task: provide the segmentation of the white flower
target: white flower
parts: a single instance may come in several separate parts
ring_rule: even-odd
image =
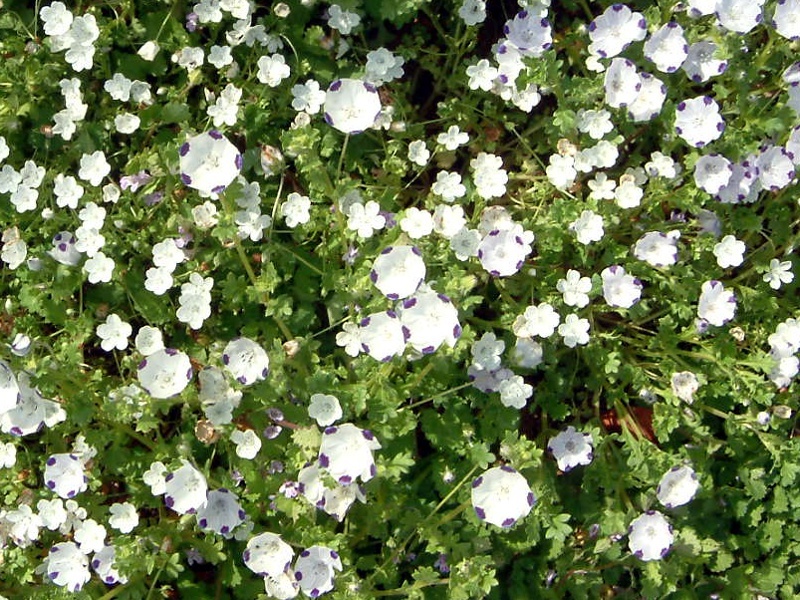
[[[457,233],[450,238],[450,248],[454,253],[457,259],[461,261],[465,261],[471,257],[477,256],[479,246],[482,239],[480,232],[477,230],[464,227]]]
[[[73,21],[73,15],[66,7],[64,3],[57,1],[47,6],[42,7],[39,12],[40,17],[44,23],[44,31],[47,36],[62,36],[68,32]]]
[[[591,191],[589,197],[596,200],[606,199],[607,200],[615,199],[615,193],[614,191],[617,185],[613,179],[609,179],[605,173],[598,173],[594,179],[588,181],[587,184]]]
[[[164,348],[163,336],[160,330],[151,326],[142,326],[139,330],[134,341],[137,350],[144,356],[148,356]]]
[[[62,453],[52,455],[47,459],[44,474],[45,486],[62,498],[72,498],[79,493],[86,490],[88,478],[84,475],[84,466],[77,457],[71,454]]]
[[[589,332],[590,324],[587,319],[580,318],[575,314],[569,314],[565,319],[564,323],[558,326],[558,332],[563,338],[565,345],[571,348],[577,345],[584,345],[588,343],[590,338]]]
[[[601,271],[601,276],[603,284],[603,292],[604,298],[609,305],[613,307],[629,308],[639,301],[643,287],[640,281],[634,277],[626,273],[624,268],[618,265],[613,265]]]
[[[524,477],[510,466],[503,466],[488,469],[472,482],[471,501],[478,518],[496,526],[507,528],[512,526],[518,521],[528,515],[536,500],[533,493]]]
[[[186,354],[178,350],[167,348],[155,352],[141,361],[138,366],[138,379],[141,385],[152,397],[161,399],[170,397],[178,394],[187,386],[192,377],[193,372],[189,358]]]
[[[721,241],[714,246],[713,251],[718,265],[723,268],[736,267],[742,264],[744,260],[744,254],[746,247],[742,241],[738,240],[732,235],[726,235]]]
[[[451,206],[444,204],[439,204],[435,207],[433,216],[434,222],[434,232],[447,239],[452,239],[467,223],[464,213],[464,209],[460,206]]]
[[[644,561],[660,560],[666,556],[674,540],[672,529],[665,517],[659,512],[650,510],[641,515],[634,520],[629,527],[629,549],[636,557]]]
[[[128,502],[112,504],[109,509],[110,514],[109,521],[110,526],[124,534],[130,533],[139,523],[139,516],[135,506]]]
[[[501,403],[505,406],[520,409],[525,407],[528,398],[532,397],[533,391],[532,386],[524,382],[522,376],[514,375],[500,382],[499,389]]]
[[[206,503],[208,487],[206,480],[202,473],[196,469],[184,459],[182,466],[174,472],[168,473],[165,479],[165,505],[180,514],[193,514]]]
[[[297,84],[293,86],[291,91],[293,98],[291,107],[298,111],[304,111],[310,114],[316,114],[321,110],[326,98],[326,92],[320,89],[320,84],[316,80],[312,79],[302,84]]]
[[[203,204],[193,207],[192,211],[192,215],[195,225],[200,229],[205,230],[214,227],[218,222],[218,218],[216,217],[217,209],[215,205],[209,201],[205,201]]]
[[[411,207],[406,209],[404,217],[400,220],[400,228],[412,239],[420,239],[430,234],[433,230],[434,225],[432,216],[430,212],[426,210],[421,210],[415,207]]]
[[[285,220],[287,226],[291,228],[296,228],[299,224],[308,223],[310,219],[310,212],[311,202],[308,196],[304,196],[292,191],[288,196],[287,199],[280,207],[280,214]]]
[[[92,519],[87,519],[74,531],[74,539],[79,545],[81,552],[88,554],[102,550],[105,544],[106,528]]]
[[[355,79],[337,79],[331,83],[327,91],[324,106],[324,116],[327,123],[339,131],[348,134],[360,133],[374,125],[381,112],[381,102],[378,92],[372,84]]]
[[[576,120],[576,125],[579,131],[588,133],[591,138],[595,140],[600,140],[608,133],[613,130],[613,124],[611,121],[611,113],[605,109],[597,110],[591,110],[579,109]]]
[[[54,180],[54,192],[56,196],[56,204],[60,207],[68,207],[72,209],[77,209],[78,201],[83,196],[84,188],[78,184],[76,179],[72,176],[65,176],[59,173]]]
[[[579,465],[587,465],[591,463],[593,459],[593,440],[591,434],[578,432],[574,427],[568,426],[566,430],[562,431],[548,441],[547,450],[554,455],[560,470],[566,472]]]
[[[518,338],[514,347],[513,360],[518,366],[529,369],[533,369],[543,362],[543,349],[540,343],[530,338]]]
[[[199,273],[192,273],[188,282],[182,284],[179,302],[180,306],[176,312],[176,316],[180,322],[186,323],[193,329],[200,329],[203,323],[211,314],[211,292],[214,282],[212,277],[203,278]]]
[[[320,427],[326,427],[331,425],[343,416],[342,408],[337,397],[332,395],[315,393],[311,396],[308,411],[309,417],[314,419]]]
[[[604,236],[603,221],[602,217],[590,210],[583,210],[578,219],[569,224],[569,230],[575,233],[579,242],[585,245],[601,240]]]
[[[441,196],[444,201],[449,203],[456,199],[464,196],[466,192],[466,188],[461,182],[461,178],[460,174],[454,172],[438,171],[436,182],[432,185],[431,190],[436,195]]]
[[[354,28],[358,26],[361,20],[360,16],[356,13],[344,10],[337,4],[332,4],[328,9],[328,25],[332,28],[337,30],[343,35],[349,35]]]
[[[696,494],[699,488],[699,484],[696,473],[691,467],[685,466],[676,466],[665,473],[662,477],[657,487],[657,499],[667,508],[672,508],[684,505],[691,501]]]
[[[87,181],[93,186],[99,186],[103,178],[107,176],[110,172],[111,168],[106,159],[105,154],[99,150],[91,154],[83,154],[80,160],[80,168],[78,175],[82,180]]]
[[[419,166],[425,166],[430,158],[430,152],[427,148],[425,142],[422,140],[413,140],[408,147],[408,157],[410,161]]]
[[[139,127],[141,122],[139,117],[130,113],[122,113],[115,116],[114,122],[117,132],[128,135],[136,131]]]
[[[165,493],[166,489],[166,480],[165,476],[168,470],[166,466],[161,461],[156,461],[151,464],[148,470],[144,473],[142,478],[145,484],[149,486],[153,495],[161,495]]]
[[[0,468],[8,468],[13,467],[16,463],[16,455],[17,453],[15,445],[11,442],[5,443],[0,442]]]
[[[376,85],[381,85],[386,82],[401,78],[404,73],[402,66],[405,62],[402,56],[396,56],[389,50],[383,47],[381,47],[376,50],[372,51],[367,54],[367,62],[365,68],[365,79],[370,82]]]
[[[59,497],[52,500],[41,499],[37,503],[37,510],[42,522],[43,526],[52,531],[59,529],[67,520],[67,513],[64,507],[64,502]]]
[[[114,314],[109,314],[105,323],[98,325],[96,332],[98,336],[102,339],[101,348],[108,352],[114,349],[123,350],[127,348],[128,344],[128,338],[132,332],[132,327],[126,322],[122,321],[118,315]]]
[[[272,87],[277,87],[285,79],[290,76],[291,72],[289,65],[286,64],[284,56],[280,54],[273,54],[270,56],[264,56],[260,57],[257,63],[258,68],[257,79],[262,83]]]
[[[231,440],[236,446],[236,456],[249,460],[253,460],[261,449],[261,438],[251,429],[240,430],[236,428],[231,435]]]
[[[769,284],[771,288],[776,290],[780,288],[782,284],[787,284],[793,281],[794,277],[792,270],[792,261],[780,261],[777,257],[770,260],[768,272],[763,275],[763,281]]]
[[[701,288],[701,294],[698,303],[697,313],[699,318],[704,320],[713,325],[718,326],[722,326],[733,318],[736,310],[736,300],[733,292],[725,290],[721,282],[713,280],[704,282]]]
[[[360,237],[365,239],[371,237],[375,231],[383,228],[386,223],[386,218],[380,214],[380,205],[374,201],[369,201],[365,204],[355,203],[349,209],[347,226],[349,230],[357,232]]]
[[[512,326],[514,333],[519,337],[531,337],[538,336],[544,338],[550,337],[555,331],[560,321],[560,316],[549,303],[543,303],[537,306],[533,305],[529,306],[525,309],[524,313],[516,318]]]
[[[485,332],[480,339],[471,346],[472,364],[487,370],[495,370],[501,366],[501,356],[505,348],[505,341],[497,339],[496,335],[492,332]]]
[[[493,66],[487,59],[480,59],[477,64],[467,67],[466,73],[469,78],[468,83],[468,87],[473,90],[480,89],[484,91],[488,91],[492,89],[493,82],[499,74],[497,68]]]
[[[469,136],[466,132],[462,132],[457,125],[451,125],[446,132],[440,133],[437,137],[437,143],[443,145],[447,150],[452,151],[469,142]]]
[[[557,289],[563,296],[564,303],[570,306],[575,306],[581,308],[587,306],[590,300],[588,294],[592,288],[592,283],[590,278],[581,276],[579,272],[573,269],[569,269],[566,274],[566,279],[560,279],[557,283]]]
[[[354,323],[344,323],[342,327],[343,331],[337,333],[336,338],[337,345],[345,348],[345,352],[352,357],[356,357],[360,353],[362,344],[360,336],[360,327]]]
[[[221,69],[233,63],[233,59],[230,46],[226,46],[212,45],[209,52],[208,62],[218,69]]]
[[[234,126],[237,121],[238,105],[242,95],[242,90],[232,84],[228,84],[223,90],[215,101],[215,103],[207,108],[207,114],[212,120],[215,127],[219,127],[223,125]]]
[[[173,285],[173,278],[170,269],[165,267],[155,267],[147,270],[146,272],[145,289],[157,295],[162,295],[168,291]]]
[[[484,152],[480,152],[477,157],[470,161],[470,166],[473,170],[473,182],[476,187],[476,191],[481,198],[488,199],[502,196],[506,191],[506,184],[508,180],[507,172],[502,167],[502,161],[501,157]]]
[[[405,298],[414,293],[425,278],[426,266],[420,252],[416,247],[404,245],[385,247],[374,262],[370,275],[370,279],[375,285],[388,299],[395,300]]]
[[[130,92],[133,81],[120,73],[115,73],[112,77],[104,83],[104,88],[115,101],[127,102],[130,98]]]
[[[329,473],[339,484],[348,485],[355,482],[358,477],[365,483],[376,475],[376,469],[372,452],[382,447],[371,431],[361,429],[350,423],[346,423],[338,426],[329,427],[324,431],[319,452],[319,465]]]
[[[39,515],[35,514],[27,504],[21,504],[14,510],[10,510],[5,516],[3,526],[4,530],[10,523],[9,532],[16,545],[20,547],[26,547],[39,538],[40,530],[43,524]]]
[[[671,389],[676,396],[687,403],[692,404],[694,400],[694,394],[699,388],[700,384],[695,374],[689,371],[675,372],[671,377]]]
[[[464,0],[458,11],[459,17],[469,26],[473,26],[483,22],[486,18],[486,5],[484,0]]]

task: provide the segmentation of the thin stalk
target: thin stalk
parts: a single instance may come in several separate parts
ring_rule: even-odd
[[[336,180],[339,181],[340,179],[344,163],[344,161],[350,137],[350,133],[344,135],[345,136],[339,160],[337,168]]]

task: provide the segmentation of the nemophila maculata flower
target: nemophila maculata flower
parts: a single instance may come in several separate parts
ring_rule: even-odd
[[[660,113],[667,96],[667,86],[659,79],[648,73],[640,73],[639,75],[641,86],[638,93],[633,101],[627,106],[629,117],[635,122],[641,122],[650,121],[656,119]]]
[[[707,281],[702,284],[700,297],[698,301],[697,313],[699,318],[712,325],[718,326],[722,326],[733,318],[735,314],[737,305],[734,293],[728,290],[725,290],[724,285],[719,281],[714,280]]]
[[[603,14],[595,18],[588,26],[589,37],[591,41],[588,49],[591,54],[606,58],[617,56],[633,42],[643,40],[647,32],[646,20],[641,13],[633,12],[626,6],[622,4],[614,4],[605,10]]]
[[[762,11],[765,0],[717,0],[714,12],[721,26],[726,29],[741,34],[745,34],[749,32],[763,21]]]
[[[675,466],[664,474],[661,479],[656,490],[657,497],[660,503],[667,508],[673,508],[684,505],[691,501],[695,496],[700,486],[695,472],[691,467],[685,466]]]
[[[590,464],[594,456],[593,440],[591,434],[578,432],[574,427],[568,426],[566,430],[562,431],[548,441],[547,448],[556,460],[559,468],[562,471],[567,472],[577,466]]]
[[[197,510],[197,524],[203,529],[222,535],[227,538],[231,537],[233,530],[244,522],[246,514],[242,507],[236,494],[224,488],[208,491],[206,503]]]
[[[609,106],[616,108],[625,107],[634,102],[642,87],[641,78],[634,63],[628,59],[622,58],[614,58],[606,72],[604,81],[605,101]]]
[[[689,47],[685,38],[683,29],[676,21],[670,21],[656,31],[652,33],[650,37],[644,44],[644,54],[647,59],[653,62],[658,70],[667,73],[672,73],[678,70],[688,55]]]
[[[139,516],[135,506],[128,502],[112,504],[109,508],[110,516],[108,521],[110,526],[124,534],[130,533],[139,523]]]
[[[242,385],[250,385],[258,381],[265,379],[269,371],[269,358],[264,349],[257,342],[245,337],[240,337],[229,342],[223,351],[222,361],[227,371]]]
[[[204,475],[187,461],[183,460],[183,465],[174,472],[168,472],[164,479],[164,500],[167,507],[180,514],[194,514],[207,503],[208,486]]]
[[[6,433],[21,437],[39,432],[44,426],[51,427],[65,420],[67,416],[65,411],[58,403],[43,397],[39,391],[30,385],[29,377],[26,373],[22,372],[17,375],[17,383],[19,391],[19,400],[17,404],[4,412],[0,410],[0,430]]]
[[[463,331],[459,322],[458,311],[448,297],[424,286],[425,287],[399,303],[397,310],[406,342],[416,351],[423,354],[429,354],[434,352],[443,344],[453,347]]]
[[[659,511],[650,510],[633,520],[628,528],[629,548],[632,554],[641,560],[646,561],[659,560],[664,558],[671,548],[674,538],[671,525]]]
[[[696,83],[701,83],[707,81],[713,77],[720,75],[727,70],[728,63],[724,60],[714,57],[718,47],[713,41],[704,40],[693,43],[689,48],[688,54],[681,68],[686,73],[687,77]]]
[[[524,231],[521,225],[515,224],[511,229],[497,230],[490,231],[481,241],[478,247],[477,256],[484,269],[492,275],[498,277],[507,277],[515,274],[521,269],[527,256],[532,252],[531,244],[534,239],[532,232]]]
[[[690,145],[700,148],[707,145],[720,137],[725,129],[725,123],[719,112],[719,106],[710,96],[701,96],[679,102],[676,108],[675,130],[679,137]]]
[[[527,516],[537,500],[525,478],[509,465],[490,468],[484,472],[472,482],[471,501],[477,517],[481,520],[499,527],[508,528]]]
[[[166,348],[157,351],[143,359],[138,366],[138,380],[142,387],[154,398],[167,398],[176,395],[185,389],[192,377],[192,367],[188,356],[180,350]]]
[[[603,282],[603,292],[604,298],[609,305],[613,307],[629,308],[639,301],[643,287],[641,282],[631,275],[627,274],[624,268],[619,265],[613,265],[601,271],[601,278]]]
[[[650,265],[656,267],[666,267],[676,264],[678,256],[678,249],[677,244],[680,237],[680,231],[674,230],[667,233],[659,232],[647,232],[637,241],[633,248],[633,255],[638,259],[646,262]]]
[[[759,153],[755,165],[758,171],[758,177],[762,187],[771,191],[777,191],[786,187],[795,179],[795,170],[793,156],[784,148],[780,146],[770,146]]]
[[[370,274],[370,280],[385,296],[391,300],[406,298],[415,292],[424,280],[426,272],[425,263],[418,248],[414,246],[399,245],[384,248],[374,262]]]
[[[227,186],[237,177],[242,167],[242,156],[237,148],[219,132],[212,130],[192,137],[182,144],[179,150],[181,179],[184,184],[199,191],[202,196],[213,197],[224,191]]]
[[[62,453],[52,455],[46,460],[44,472],[44,482],[46,487],[65,499],[73,497],[87,489],[88,478],[85,474],[83,464],[75,455]]]
[[[122,584],[127,583],[128,579],[126,576],[120,574],[116,567],[115,561],[116,557],[116,548],[112,545],[105,545],[100,551],[96,552],[91,561],[91,566],[101,580],[107,585]]]
[[[53,545],[43,563],[44,571],[51,582],[58,586],[64,587],[72,592],[79,592],[92,576],[89,570],[89,557],[81,551],[74,542],[61,542]]]
[[[269,532],[265,532],[251,538],[248,542],[243,553],[243,559],[246,566],[257,575],[264,577],[268,576],[274,578],[282,575],[290,569],[294,551],[279,535]]]
[[[381,111],[381,101],[376,88],[371,84],[360,80],[346,78],[337,80],[331,83],[327,91],[323,109],[325,120],[329,125],[346,134],[353,134],[360,133],[369,128],[375,123]]]
[[[321,468],[328,472],[335,481],[342,485],[349,485],[355,483],[358,478],[364,483],[373,478],[377,472],[372,452],[382,447],[371,431],[361,429],[350,423],[345,423],[338,426],[332,426],[325,429],[320,447],[318,462]]]
[[[552,46],[552,29],[548,20],[532,12],[522,10],[504,24],[503,32],[507,42],[515,47],[524,57],[539,57]]]
[[[0,414],[4,414],[16,407],[22,398],[17,379],[10,365],[6,362],[0,359]]]
[[[294,568],[294,576],[304,594],[312,598],[316,598],[332,590],[334,586],[335,571],[342,571],[342,563],[338,553],[333,549],[322,546],[311,546],[301,552],[295,561]]]

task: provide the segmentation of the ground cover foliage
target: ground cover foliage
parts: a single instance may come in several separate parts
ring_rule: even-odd
[[[376,0],[279,2],[118,0],[94,2],[4,2],[0,12],[0,339],[0,595],[9,598],[378,598],[790,598],[800,593],[798,370],[800,335],[795,255],[800,207],[795,169],[800,162],[800,1],[705,0],[648,2]]]

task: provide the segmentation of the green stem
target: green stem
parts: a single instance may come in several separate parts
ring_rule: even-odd
[[[407,596],[410,591],[422,589],[427,587],[444,585],[448,585],[450,581],[449,577],[432,582],[416,582],[412,585],[407,587],[381,591],[372,591],[372,597]]]
[[[350,133],[344,135],[345,136],[339,160],[337,168],[336,180],[339,181],[340,179],[344,163],[344,161],[350,137]]]
[[[423,405],[436,399],[466,388],[472,386],[472,383],[465,383],[458,386],[449,389],[434,395],[430,397],[405,406],[400,407],[397,412],[407,409],[413,409],[419,406]]]

